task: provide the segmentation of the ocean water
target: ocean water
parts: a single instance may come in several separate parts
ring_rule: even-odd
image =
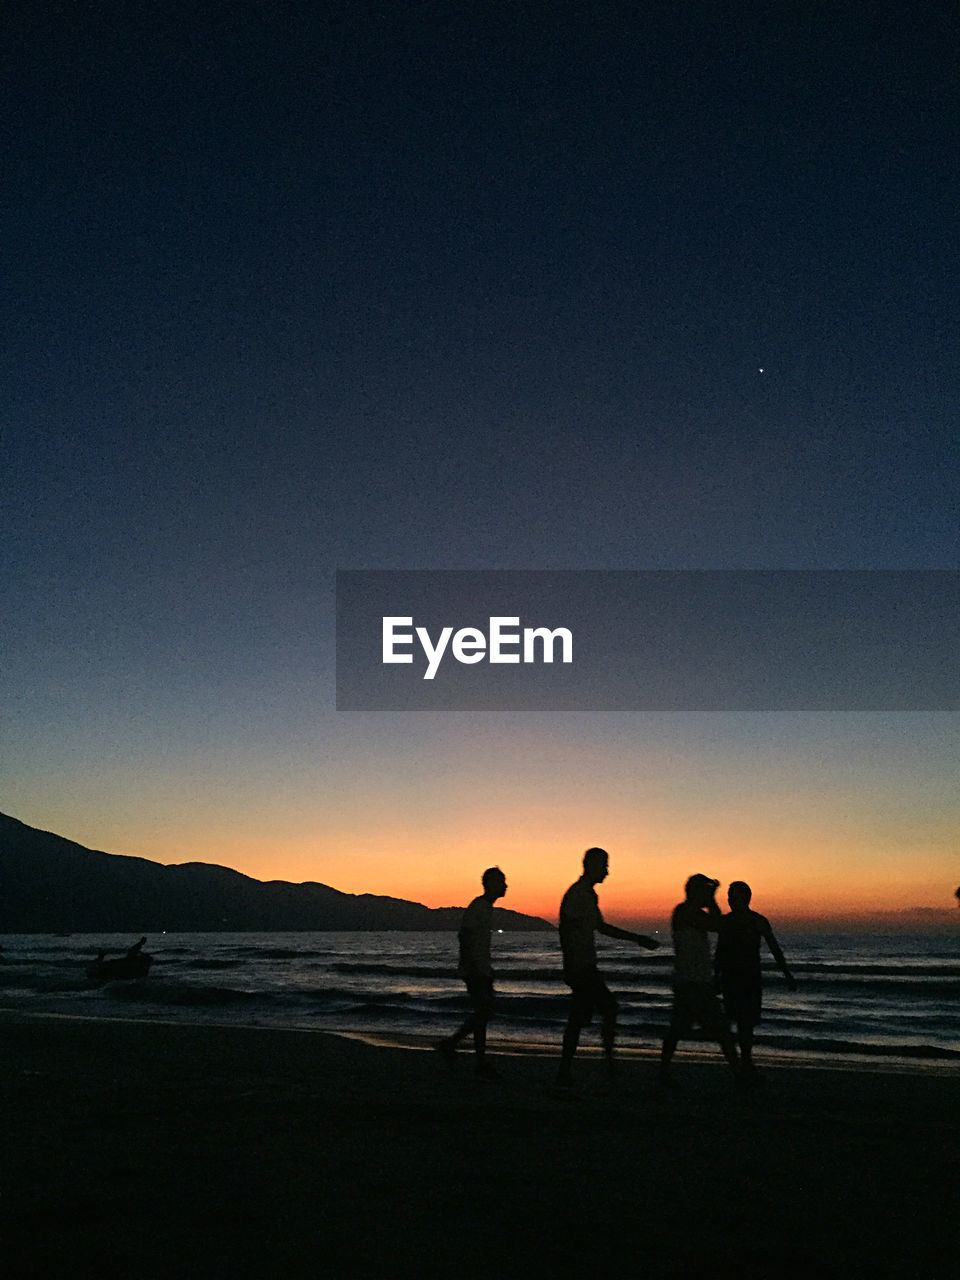
[[[85,968],[99,950],[121,955],[136,938],[105,935],[4,935],[0,952],[0,1007],[48,1014],[321,1029],[357,1034],[398,1043],[426,1044],[451,1031],[469,1010],[462,983],[456,978],[456,938],[448,933],[170,933],[150,937],[145,948],[155,959],[147,979],[90,988]],[[769,1057],[800,1054],[828,1059],[895,1058],[960,1063],[960,950],[956,937],[783,935],[780,939],[799,988],[792,994],[772,964],[765,965],[764,1017],[757,1034],[758,1055]],[[498,1002],[489,1037],[492,1050],[558,1049],[566,1016],[568,990],[561,979],[558,940],[553,933],[502,933],[493,937]],[[600,965],[621,1003],[620,1042],[625,1049],[658,1048],[669,1016],[672,954],[668,946],[656,954],[602,939]],[[698,1050],[695,1041],[681,1044],[681,1052]],[[588,1029],[583,1044],[597,1040]]]

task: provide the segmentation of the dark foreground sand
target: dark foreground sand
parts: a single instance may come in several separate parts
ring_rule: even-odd
[[[184,1027],[0,1015],[2,1152],[0,1269],[8,1277],[359,1277],[538,1277],[612,1274],[633,1277],[719,1276],[735,1266],[738,1276],[955,1276],[960,1262],[960,1073],[769,1068],[764,1088],[745,1095],[712,1063],[678,1059],[679,1091],[658,1093],[652,1060],[628,1059],[617,1082],[609,1086],[597,1057],[577,1062],[583,1086],[577,1097],[555,1097],[549,1089],[554,1063],[536,1056],[495,1058],[505,1081],[479,1085],[466,1053],[448,1070],[436,1054],[378,1047],[312,1032]]]

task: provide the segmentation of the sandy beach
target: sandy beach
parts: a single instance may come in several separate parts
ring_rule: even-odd
[[[608,1269],[635,1276],[705,1276],[731,1260],[740,1276],[952,1276],[960,1242],[955,1206],[960,1185],[960,1074],[954,1069],[905,1071],[770,1067],[759,1090],[739,1092],[719,1064],[681,1057],[676,1091],[658,1091],[652,1058],[628,1057],[612,1083],[595,1055],[577,1060],[580,1087],[574,1096],[558,1096],[549,1088],[555,1062],[537,1055],[495,1056],[502,1082],[478,1083],[467,1053],[448,1068],[433,1052],[384,1047],[313,1032],[109,1022],[0,1014],[2,1045],[2,1244],[6,1275],[18,1277],[524,1276],[592,1275],[602,1256]]]

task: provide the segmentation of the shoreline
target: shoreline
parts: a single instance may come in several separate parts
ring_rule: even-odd
[[[372,1047],[418,1052],[433,1051],[437,1039],[415,1032],[344,1029],[324,1027],[208,1021],[192,1022],[172,1019],[61,1012],[0,1005],[0,1028],[6,1020],[29,1019],[116,1025],[152,1026],[191,1029],[226,1030],[330,1036],[363,1043]],[[833,1055],[773,1048],[758,1043],[754,1054],[760,1069],[794,1068],[799,1069],[960,1078],[960,1059],[929,1054],[915,1056],[890,1053]],[[537,1041],[498,1041],[495,1031],[490,1033],[487,1052],[491,1057],[551,1059],[559,1057],[560,1032],[555,1045]],[[681,1043],[675,1061],[722,1066],[718,1050],[708,1042],[693,1039]],[[617,1045],[618,1060],[657,1061],[659,1046]],[[598,1042],[585,1041],[577,1048],[580,1059],[600,1058],[603,1052]],[[469,1042],[459,1052],[465,1059],[470,1053]]]

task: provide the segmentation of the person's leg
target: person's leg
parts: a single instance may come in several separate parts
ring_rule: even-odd
[[[681,1038],[688,1034],[693,1024],[693,1020],[683,997],[675,991],[670,1023],[662,1045],[660,1063],[660,1071],[661,1079],[667,1079],[672,1058]]]
[[[571,1008],[563,1036],[561,1060],[557,1079],[558,1083],[569,1083],[571,1079],[571,1067],[578,1045],[582,1025],[575,1009]]]
[[[674,1013],[671,1017],[670,1023],[662,1045],[661,1054],[661,1065],[664,1069],[669,1066],[685,1028],[683,1020]]]
[[[483,1062],[486,1050],[487,1027],[492,1010],[492,1000],[479,1003],[474,1016],[474,1025],[473,1029],[474,1047],[478,1068]]]
[[[478,1073],[485,1074],[487,1069],[485,1059],[487,1036],[487,1026],[493,1010],[494,996],[492,979],[486,978],[472,979],[468,986],[473,1002],[472,1026],[476,1069]]]
[[[499,1078],[499,1074],[493,1066],[485,1058],[486,1045],[487,1017],[478,1017],[477,1023],[474,1033],[475,1059],[475,1070],[477,1075],[484,1079],[491,1080]]]
[[[557,1077],[557,1084],[566,1085],[572,1083],[571,1066],[577,1049],[582,1028],[590,1023],[592,1015],[592,1003],[589,992],[583,979],[578,977],[568,977],[567,981],[571,987],[572,997],[568,1018],[563,1037],[561,1059]]]
[[[616,1036],[616,1025],[619,1006],[617,1000],[609,990],[603,979],[598,973],[595,984],[595,1002],[601,1013],[602,1018],[601,1033],[601,1038],[608,1068],[612,1073]]]
[[[726,1060],[735,1073],[739,1068],[739,1060],[735,1041],[719,998],[708,991],[703,995],[702,1010],[699,1020],[704,1029],[716,1039]]]
[[[736,1044],[724,1019],[718,1038],[718,1042],[728,1064],[735,1073],[739,1070],[739,1061]]]
[[[722,1014],[728,1029],[733,1025],[741,1062],[744,1067],[752,1067],[752,1050],[755,1025],[760,1015],[760,990],[752,985],[742,982],[735,983],[731,981],[723,987]]]
[[[468,978],[465,982],[473,1010],[455,1032],[441,1041],[437,1047],[443,1053],[448,1055],[454,1053],[462,1041],[470,1035],[474,1036],[475,1051],[477,1047],[477,1032],[482,1021],[481,1035],[482,1053],[485,1049],[486,1037],[486,1024],[492,1005],[492,981],[489,985],[489,993],[483,980]]]
[[[457,1031],[440,1041],[437,1047],[444,1053],[450,1054],[455,1053],[460,1043],[469,1035],[475,1032],[476,1018],[472,1012]]]
[[[742,1064],[752,1075],[757,1075],[752,1056],[755,1029],[762,1016],[762,985],[758,979],[745,990],[743,1003],[739,1011],[738,1024],[738,1038]]]
[[[751,1021],[741,1016],[736,1022],[737,1042],[743,1067],[752,1066],[752,1050],[754,1035],[754,1027]]]
[[[614,1053],[616,1037],[616,1012],[603,1014],[601,1036],[604,1052],[608,1062],[612,1061]]]

